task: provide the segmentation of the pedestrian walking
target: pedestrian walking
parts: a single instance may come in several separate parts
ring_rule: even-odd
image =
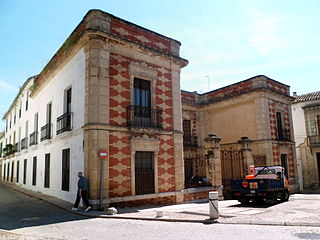
[[[77,197],[73,208],[71,209],[75,211],[79,210],[78,209],[78,206],[80,202],[80,201],[82,197],[83,203],[84,203],[86,208],[85,207],[85,212],[89,211],[92,208],[89,206],[89,202],[87,198],[88,192],[88,182],[86,178],[84,177],[82,171],[78,172],[78,178],[79,176],[78,185]]]

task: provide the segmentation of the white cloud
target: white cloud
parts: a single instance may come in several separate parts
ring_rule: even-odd
[[[249,44],[256,49],[259,53],[264,54],[268,53],[271,51],[281,49],[286,47],[290,39],[284,34],[282,34],[282,26],[290,19],[289,15],[280,15],[273,13],[273,14],[268,11],[261,12],[253,7],[246,7],[247,12],[250,19],[250,23],[247,27]]]
[[[18,88],[17,87],[6,82],[2,80],[0,80],[0,90],[3,91],[18,91]]]

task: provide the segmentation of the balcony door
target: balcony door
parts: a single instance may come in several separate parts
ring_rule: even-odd
[[[134,113],[135,121],[141,123],[141,125],[148,125],[150,124],[151,116],[151,96],[150,85],[150,81],[143,80],[138,78],[134,78]]]

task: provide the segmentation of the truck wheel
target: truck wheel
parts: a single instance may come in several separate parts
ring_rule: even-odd
[[[249,201],[248,199],[239,199],[238,202],[239,200],[240,204],[244,205],[250,202]]]
[[[283,191],[282,195],[281,200],[284,202],[289,200],[289,193],[286,189],[285,191]]]
[[[273,192],[269,193],[269,194],[266,201],[267,203],[272,205],[277,203],[277,195]]]

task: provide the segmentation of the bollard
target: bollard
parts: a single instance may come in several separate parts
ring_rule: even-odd
[[[210,219],[217,219],[219,218],[218,203],[218,192],[209,192],[209,203],[210,215]]]

